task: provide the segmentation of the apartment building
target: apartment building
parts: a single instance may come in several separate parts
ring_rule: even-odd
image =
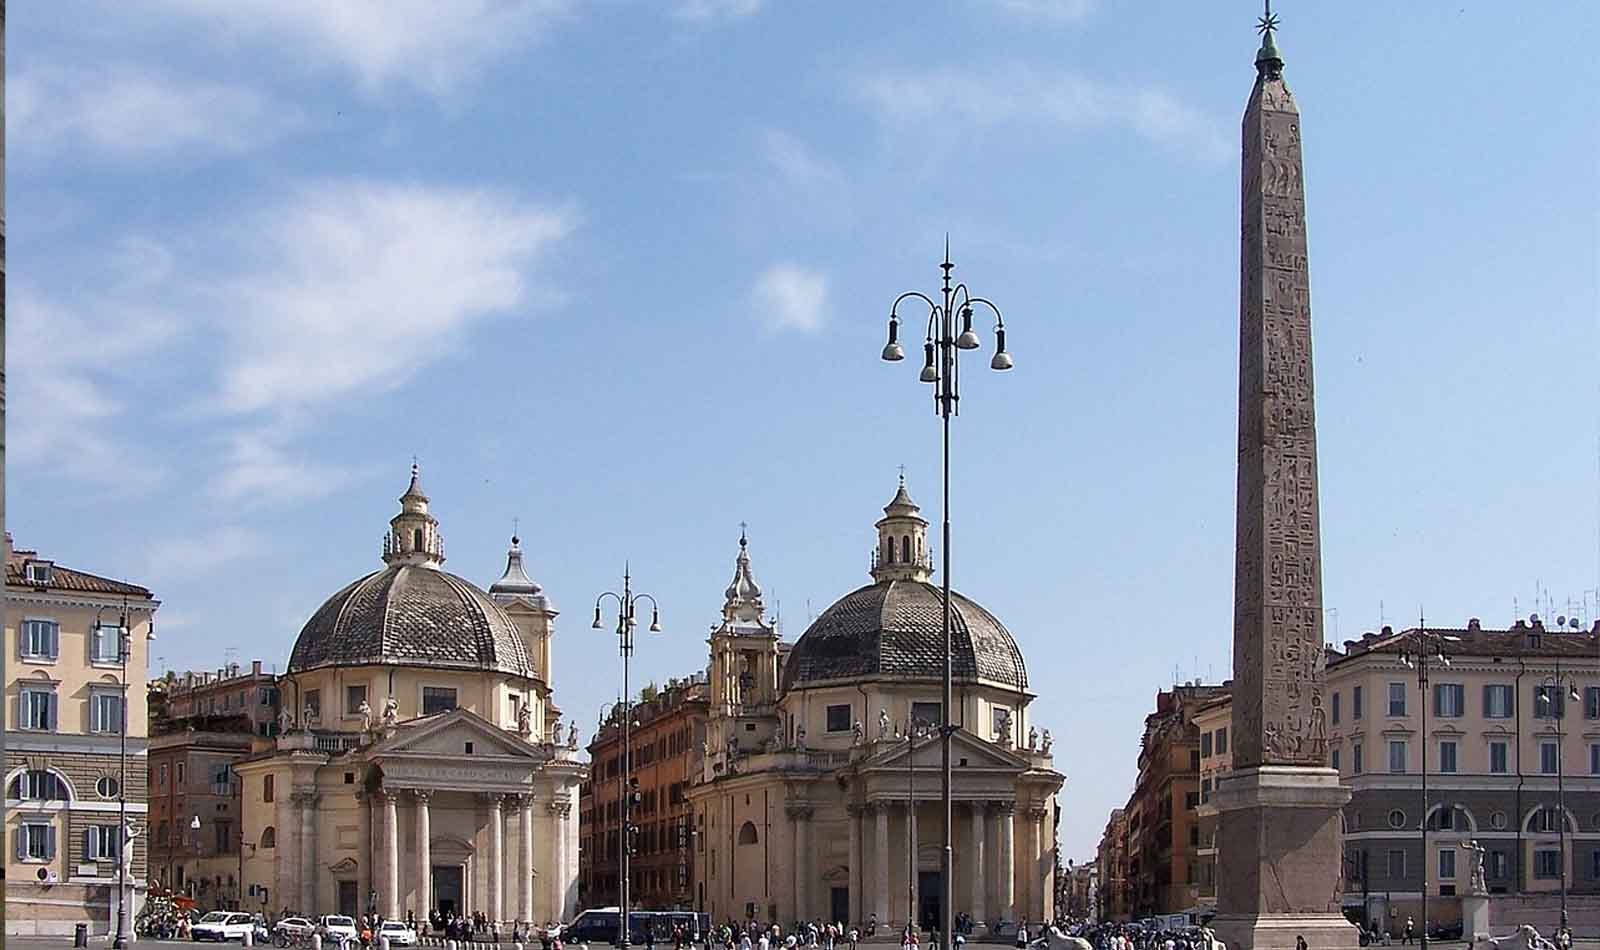
[[[1096,853],[1097,882],[1096,905],[1098,919],[1104,921],[1125,921],[1129,919],[1132,889],[1127,874],[1128,821],[1125,808],[1115,808],[1110,813]]]
[[[1199,737],[1199,804],[1196,810],[1196,821],[1198,829],[1196,902],[1202,910],[1214,910],[1216,906],[1216,839],[1218,816],[1213,797],[1219,785],[1232,769],[1231,737],[1231,692],[1226,692],[1202,704],[1193,717]],[[1231,690],[1231,681],[1223,685]]]
[[[239,893],[243,851],[251,846],[241,844],[240,784],[232,765],[276,732],[279,695],[275,675],[265,671],[259,659],[246,671],[236,664],[210,672],[169,673],[149,684],[151,737],[147,780],[150,791],[151,879],[161,891],[185,894],[208,906],[259,911],[259,902]]]
[[[148,853],[141,836],[129,848],[119,824],[124,802],[132,832],[145,825],[147,728],[144,702],[127,703],[128,686],[142,692],[157,602],[147,588],[61,565],[37,551],[15,549],[9,533],[4,539],[6,602],[4,637],[8,663],[5,689],[6,767],[6,870],[7,932],[21,934],[71,934],[76,923],[88,922],[92,934],[104,934],[114,929],[119,857],[126,862],[130,919],[143,896]]]
[[[634,725],[631,730],[632,770],[641,802],[631,817],[636,829],[634,854],[630,860],[631,904],[642,909],[694,909],[692,813],[685,795],[690,777],[699,767],[708,713],[708,691],[703,673],[670,682],[662,690],[647,689],[632,709]],[[623,817],[619,779],[623,772],[620,705],[613,707],[589,745],[592,776],[579,787],[579,899],[582,906],[616,905],[620,879],[620,842]]]

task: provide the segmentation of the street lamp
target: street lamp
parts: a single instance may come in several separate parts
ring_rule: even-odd
[[[1564,731],[1562,726],[1565,716],[1564,706],[1553,701],[1563,686],[1567,688],[1568,699],[1575,703],[1582,701],[1575,680],[1562,678],[1560,660],[1556,658],[1554,673],[1543,678],[1537,702],[1548,711],[1555,723],[1556,743],[1556,771],[1558,783],[1558,844],[1560,860],[1560,886],[1561,930],[1565,933],[1569,928],[1567,902],[1568,882],[1566,834],[1566,813],[1564,795]]]
[[[924,343],[924,364],[918,380],[934,385],[935,408],[942,421],[942,475],[943,497],[942,542],[942,621],[943,643],[941,750],[942,855],[941,860],[941,931],[947,943],[953,931],[953,825],[951,743],[954,731],[953,716],[950,535],[950,418],[959,411],[959,352],[979,348],[980,341],[972,326],[973,306],[982,306],[994,313],[996,348],[989,364],[992,370],[1007,371],[1015,365],[1006,347],[1004,320],[996,306],[987,299],[971,295],[964,283],[952,285],[952,269],[947,236],[940,302],[916,290],[903,293],[892,303],[887,340],[880,357],[889,362],[904,360],[904,350],[898,339],[898,304],[913,297],[929,306]]]
[[[1449,669],[1451,662],[1444,649],[1445,644],[1460,642],[1456,635],[1427,631],[1424,618],[1419,618],[1419,627],[1400,651],[1401,662],[1417,672],[1421,706],[1421,820],[1419,824],[1421,840],[1421,907],[1422,929],[1421,942],[1422,950],[1426,950],[1428,941],[1428,921],[1427,910],[1429,862],[1427,843],[1428,802],[1427,793],[1428,713],[1429,693],[1429,668],[1436,663]]]
[[[629,883],[630,816],[638,793],[631,772],[631,697],[629,683],[629,665],[633,652],[638,600],[648,600],[652,608],[649,632],[660,633],[659,608],[654,596],[644,593],[635,594],[631,589],[631,576],[625,564],[623,593],[607,591],[597,597],[592,628],[602,628],[602,602],[608,597],[616,599],[618,607],[616,631],[622,663],[622,768],[618,775],[619,800],[623,821],[619,843],[620,874],[619,887],[619,947],[626,948],[630,945]]]
[[[127,668],[131,653],[131,632],[129,627],[127,598],[124,594],[118,617],[118,662],[120,667],[118,808],[119,812],[118,837],[118,892],[116,932],[112,946],[118,950],[126,948],[130,939],[127,900],[129,860],[125,855],[133,840],[128,821],[126,792],[127,780],[127,733],[128,729]],[[102,619],[106,610],[112,609],[110,605],[102,605],[96,612],[94,631],[97,635],[102,628]],[[153,616],[151,622],[153,639]]]

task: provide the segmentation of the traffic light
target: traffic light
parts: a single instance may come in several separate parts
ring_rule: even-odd
[[[630,778],[629,785],[629,790],[626,798],[627,806],[630,811],[639,807],[642,802],[642,794],[639,789],[637,778]]]
[[[638,855],[639,833],[639,827],[630,822],[625,825],[625,841],[627,853],[630,857]]]

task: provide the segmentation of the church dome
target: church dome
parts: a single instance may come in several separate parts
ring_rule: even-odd
[[[442,570],[443,544],[413,465],[412,481],[382,546],[387,567],[356,580],[329,598],[302,628],[291,654],[288,671],[292,674],[326,666],[397,665],[488,670],[523,676],[532,674],[527,649],[517,626],[491,596],[465,579]]]
[[[794,645],[783,665],[782,689],[860,678],[941,678],[943,670],[942,588],[931,583],[932,556],[926,545],[926,523],[908,493],[902,476],[897,492],[877,525],[880,540],[873,557],[874,583],[845,595],[821,614]],[[1028,687],[1024,659],[1009,631],[990,612],[968,598],[951,591],[952,673],[957,680],[988,682],[1020,690]]]

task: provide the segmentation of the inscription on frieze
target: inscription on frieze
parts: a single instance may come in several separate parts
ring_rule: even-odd
[[[1299,116],[1280,78],[1259,81],[1244,124],[1241,266],[1239,451],[1235,611],[1234,768],[1266,764],[1324,765],[1328,756],[1321,681],[1323,657],[1320,548],[1309,280]]]

